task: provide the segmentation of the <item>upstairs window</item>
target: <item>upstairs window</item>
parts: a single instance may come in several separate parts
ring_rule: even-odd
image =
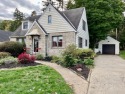
[[[23,29],[28,29],[28,22],[23,22]]]
[[[83,19],[83,30],[86,31],[86,23]]]
[[[79,48],[82,48],[83,46],[83,39],[80,37],[79,36],[78,41]]]
[[[52,22],[52,16],[50,14],[48,17],[48,23],[51,24]]]
[[[52,47],[62,47],[62,45],[63,37],[61,36],[53,36],[52,39]]]

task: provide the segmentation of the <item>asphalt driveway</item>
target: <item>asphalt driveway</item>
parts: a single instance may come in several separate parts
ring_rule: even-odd
[[[125,94],[125,60],[124,60],[118,56],[112,55],[101,55],[95,58],[95,67],[92,72],[90,80],[90,86],[89,84],[88,94]]]

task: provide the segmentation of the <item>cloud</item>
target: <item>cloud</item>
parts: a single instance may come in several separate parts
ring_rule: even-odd
[[[13,16],[13,13],[17,7],[22,13],[23,11],[23,13],[28,15],[29,14],[30,16],[31,12],[31,11],[36,10],[34,11],[39,11],[40,10],[39,5],[35,4],[32,3],[36,1],[32,0],[0,0],[0,18],[5,18],[6,20],[6,18],[10,19],[11,18],[12,20]]]
[[[21,6],[31,10],[39,10],[39,6],[32,3],[31,2],[33,1],[29,0],[14,0],[14,2]]]

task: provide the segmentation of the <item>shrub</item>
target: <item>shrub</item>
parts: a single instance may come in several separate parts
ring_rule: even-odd
[[[7,52],[0,52],[0,59],[10,56],[11,56],[11,54]]]
[[[0,52],[9,52],[12,56],[16,57],[24,51],[23,47],[24,49],[24,44],[22,43],[10,41],[9,42],[5,42],[1,44],[0,45]]]
[[[94,65],[94,61],[92,59],[88,58],[89,59],[85,59],[84,62],[85,65],[92,65],[93,66]]]
[[[77,50],[75,45],[73,44],[68,46],[67,46],[65,50],[63,51],[62,56],[68,55],[72,55],[74,57],[78,56],[77,55]]]
[[[0,65],[5,64],[9,64],[16,63],[17,64],[18,63],[18,59],[11,56],[7,57],[6,57],[2,59],[0,59]]]
[[[60,57],[54,56],[52,56],[52,58],[51,62],[57,63],[59,61]]]
[[[23,53],[19,55],[18,58],[19,63],[23,64],[34,63],[35,59],[35,58],[36,57],[29,54]]]
[[[69,67],[70,67],[74,66],[77,62],[78,60],[73,57],[71,56],[73,55],[65,55],[64,58],[64,66]]]
[[[36,56],[36,60],[42,60],[43,59],[43,55],[41,54],[37,54]]]

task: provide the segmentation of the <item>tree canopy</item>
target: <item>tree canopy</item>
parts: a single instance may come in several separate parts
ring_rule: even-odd
[[[113,29],[119,27],[119,25],[121,25],[124,19],[123,13],[121,12],[123,12],[125,8],[125,4],[121,1],[123,0],[70,0],[67,5],[67,8],[70,9],[75,8],[84,7],[86,8],[88,24],[89,31],[90,37],[90,47],[93,48],[94,48],[97,43],[101,40],[107,37],[107,34]]]

